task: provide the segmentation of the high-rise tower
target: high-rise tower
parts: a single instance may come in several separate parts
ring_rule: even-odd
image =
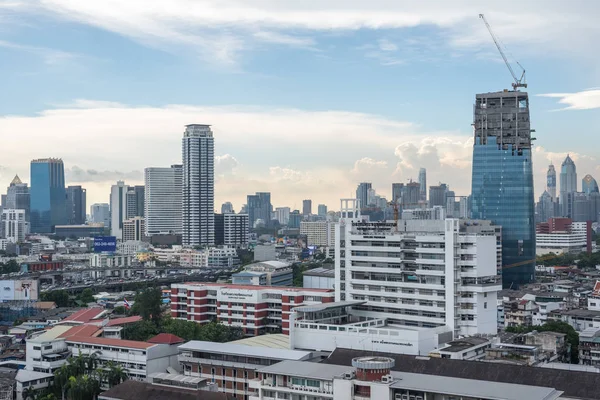
[[[214,142],[213,133],[209,125],[195,124],[186,125],[182,143],[183,174],[182,213],[182,243],[187,246],[208,245],[214,245]]]
[[[63,225],[67,223],[66,212],[66,196],[64,174],[64,167],[62,159],[49,158],[47,159],[40,159],[31,161],[30,171],[31,175],[31,186],[30,197],[31,205],[30,209],[31,225],[31,232],[36,233],[53,233],[55,225]]]
[[[572,217],[573,213],[573,205],[575,193],[577,192],[577,173],[575,164],[568,154],[567,156],[561,165],[560,180],[560,210],[563,217]]]
[[[83,225],[86,221],[86,214],[87,210],[86,201],[86,189],[79,186],[68,186],[66,189],[66,197],[67,195],[66,204],[67,222],[71,225]]]
[[[366,208],[368,204],[368,191],[372,188],[372,184],[369,182],[363,182],[358,185],[358,186],[356,190],[356,198],[359,202],[358,208]]]
[[[556,182],[557,184],[556,176],[556,172],[555,168],[553,164],[550,164],[548,168],[547,175],[547,181],[546,190],[551,197],[552,201],[556,201]]]
[[[426,201],[427,197],[427,188],[426,169],[424,168],[420,168],[418,178],[420,186],[420,200],[425,201]]]
[[[145,232],[146,236],[150,236],[158,234],[181,234],[182,230],[182,181],[183,169],[181,165],[173,165],[167,168],[153,167],[145,169]]]
[[[110,229],[111,235],[120,240],[122,239],[122,231],[123,223],[127,218],[127,193],[130,187],[122,181],[117,181],[116,185],[111,185],[110,204],[110,212],[111,218]]]
[[[27,183],[23,183],[17,174],[12,181],[7,189],[6,200],[5,208],[10,209],[16,209],[25,210],[25,221],[30,221],[30,191]]]
[[[474,141],[472,171],[472,218],[491,220],[493,224],[502,226],[502,243],[503,283],[504,287],[514,287],[534,281],[535,267],[535,222],[530,120],[528,94],[520,91],[504,91],[491,93],[477,94],[474,109]]]

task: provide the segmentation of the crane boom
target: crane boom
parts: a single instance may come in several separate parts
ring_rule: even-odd
[[[525,81],[525,70],[518,61],[517,64],[522,69],[522,73],[520,78],[518,78],[508,60],[498,40],[492,30],[484,15],[485,14],[478,14],[485,24],[497,48],[514,80],[512,84],[513,89],[517,91],[517,88],[522,87],[527,88],[527,84]]]

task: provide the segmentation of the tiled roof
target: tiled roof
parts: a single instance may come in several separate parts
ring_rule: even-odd
[[[161,344],[170,344],[168,345],[183,343],[185,342],[185,340],[175,335],[166,333],[162,333],[152,338],[148,339],[148,343]]]
[[[114,400],[137,400],[141,399],[162,400],[170,400],[174,399],[183,400],[226,400],[235,399],[230,395],[224,393],[201,390],[194,390],[150,384],[151,383],[128,380],[97,396],[99,400],[109,399]]]
[[[76,312],[70,316],[63,321],[72,321],[76,322],[87,323],[94,319],[96,319],[100,314],[104,312],[104,309],[100,308],[86,308],[88,309],[83,309]]]
[[[108,338],[90,337],[75,336],[67,337],[67,342],[75,343],[92,344],[100,345],[123,348],[142,349],[146,349],[155,346],[155,344],[138,341],[125,340]]]
[[[107,325],[108,327],[124,325],[133,323],[138,322],[142,320],[142,316],[133,316],[129,317],[117,318],[109,320],[108,324]]]
[[[203,287],[212,287],[230,289],[257,290],[280,290],[296,292],[316,292],[331,293],[335,291],[332,289],[300,288],[296,287],[274,286],[243,285],[229,284],[208,283],[204,282],[187,282],[183,285],[193,285]]]
[[[78,325],[80,326],[75,326],[58,336],[60,338],[65,338],[74,336],[83,337],[92,337],[100,333],[100,328],[94,325]]]

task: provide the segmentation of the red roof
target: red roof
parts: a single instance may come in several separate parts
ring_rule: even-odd
[[[107,346],[124,348],[141,349],[146,349],[156,345],[155,344],[138,341],[125,340],[108,338],[91,337],[74,336],[66,338],[67,342],[89,344],[102,345]]]
[[[172,334],[164,333],[162,333],[150,339],[149,338],[148,343],[163,344],[169,344],[169,345],[182,343],[186,341],[185,340],[179,337]]]
[[[593,290],[593,294],[597,296],[600,295],[600,280],[599,280],[597,281],[596,282]]]
[[[187,282],[183,284],[191,285],[217,287],[231,289],[256,290],[273,290],[271,289],[298,292],[313,292],[330,293],[334,293],[333,289],[302,288],[295,287],[275,286],[246,285],[228,284],[209,283],[203,282]]]
[[[109,320],[108,324],[106,326],[110,327],[115,326],[119,326],[133,323],[138,322],[142,320],[142,316],[130,316],[132,317],[117,318]]]
[[[59,338],[65,338],[73,336],[87,337],[91,337],[100,332],[99,327],[92,325],[78,325],[80,326],[75,326],[60,335]]]
[[[87,309],[83,309],[76,312],[65,319],[64,321],[72,321],[76,322],[87,323],[96,318],[105,310],[101,308],[89,308]]]

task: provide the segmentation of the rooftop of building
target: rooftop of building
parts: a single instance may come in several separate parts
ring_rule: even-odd
[[[574,309],[570,310],[556,310],[551,312],[554,313],[575,317],[584,318],[600,318],[600,311],[597,311],[585,309]]]
[[[127,348],[145,350],[156,345],[156,344],[138,341],[127,340],[107,338],[92,337],[78,336],[69,336],[66,340],[71,343],[75,343],[90,344],[99,345],[122,348]]]
[[[101,334],[102,330],[98,326],[92,325],[82,325],[78,326],[75,326],[63,333],[58,337],[65,338],[74,336],[83,337],[95,337]]]
[[[447,343],[448,347],[440,348],[439,351],[450,352],[460,352],[476,346],[482,345],[491,342],[487,339],[482,337],[467,337],[465,338],[458,339]]]
[[[254,336],[230,342],[228,343],[233,344],[261,347],[263,348],[280,349],[284,349],[288,350],[290,347],[289,335],[281,334],[265,334],[267,335]]]
[[[186,341],[185,340],[175,335],[167,333],[161,333],[147,340],[148,343],[159,344],[166,344],[170,345],[183,343]]]
[[[42,334],[34,338],[28,340],[28,342],[35,343],[39,343],[46,342],[58,339],[65,336],[61,336],[74,327],[67,325],[58,325],[47,330]]]
[[[294,310],[298,312],[302,312],[306,313],[313,312],[322,312],[328,310],[336,309],[341,308],[361,305],[366,303],[366,301],[350,300],[345,300],[347,301],[342,301],[326,303],[322,303],[318,304],[295,307]]]
[[[225,393],[198,390],[194,390],[160,385],[154,385],[150,383],[131,380],[127,380],[119,385],[115,386],[109,390],[100,394],[97,400],[137,400],[141,399],[158,400],[171,400],[175,398],[179,400],[231,400],[233,397]]]
[[[424,357],[407,355],[375,352],[338,348],[322,363],[337,365],[351,365],[352,359],[357,357],[378,355],[393,358],[395,362],[394,371],[460,378],[471,379],[485,381],[544,387],[550,385],[556,389],[564,392],[565,397],[589,400],[598,399],[597,374],[586,372],[539,368],[527,366],[503,364]]]
[[[96,319],[106,312],[103,308],[85,308],[74,313],[68,317],[63,320],[63,322],[70,322],[87,323],[94,319]]]
[[[314,268],[303,272],[304,277],[305,276],[309,276],[326,277],[334,278],[335,274],[335,270],[332,268],[327,268],[317,267],[319,268]]]
[[[190,285],[202,287],[211,287],[229,289],[252,290],[260,291],[273,290],[279,290],[295,292],[313,292],[328,293],[332,293],[335,291],[332,289],[326,289],[304,288],[289,287],[281,286],[266,286],[246,285],[224,284],[215,283],[199,282],[187,282],[182,285]]]
[[[110,327],[114,326],[118,326],[135,323],[140,321],[143,319],[139,316],[130,316],[132,317],[127,317],[110,319],[107,325],[106,326]]]
[[[256,370],[259,372],[268,374],[285,375],[324,380],[333,380],[333,378],[342,376],[346,373],[354,371],[356,369],[351,366],[337,365],[287,360]]]
[[[281,269],[287,269],[291,267],[291,264],[285,262],[272,260],[273,261],[262,261],[253,263],[246,266],[243,268],[247,271],[275,271]]]
[[[17,372],[16,379],[19,382],[30,382],[36,380],[47,378],[50,378],[54,376],[53,374],[22,369],[21,369]]]
[[[235,355],[280,360],[303,360],[312,356],[310,352],[277,348],[261,347],[254,345],[249,345],[230,343],[219,343],[203,341],[191,341],[184,344],[179,347],[180,351],[191,351]]]

